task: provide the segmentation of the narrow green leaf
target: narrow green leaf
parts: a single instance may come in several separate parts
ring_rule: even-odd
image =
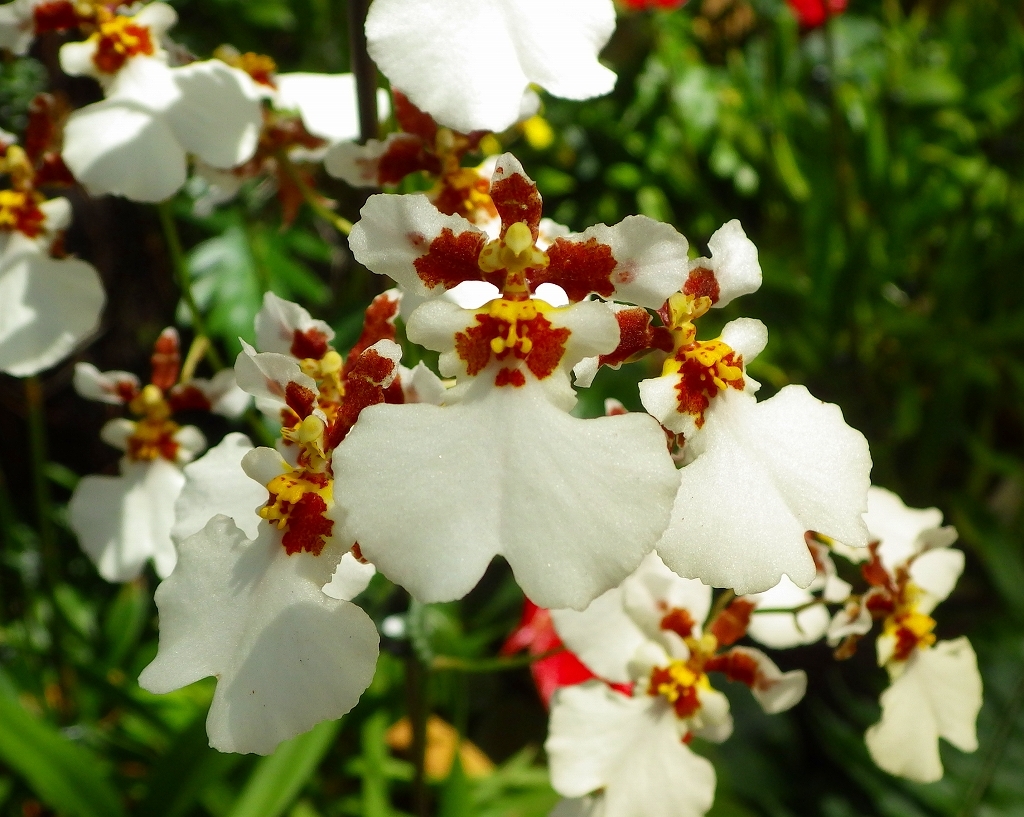
[[[228,817],[279,817],[295,800],[330,748],[340,728],[340,721],[328,721],[320,724],[312,730],[280,745],[274,753],[259,762],[231,811]]]
[[[205,711],[179,735],[151,772],[149,792],[133,813],[141,817],[180,817],[187,815],[206,787],[226,776],[231,769],[244,759],[241,755],[219,753],[208,746]]]
[[[0,760],[24,779],[42,801],[61,814],[70,817],[121,817],[125,812],[116,790],[109,781],[105,769],[96,756],[87,749],[68,740],[54,727],[32,717],[15,700],[0,696]]]
[[[378,710],[364,723],[361,736],[362,748],[362,817],[390,817],[392,812],[388,790],[388,781],[384,767],[384,761],[389,757],[385,742],[385,734],[388,724],[388,715],[384,710]]]

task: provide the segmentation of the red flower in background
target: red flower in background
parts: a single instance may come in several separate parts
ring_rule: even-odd
[[[847,6],[847,0],[786,0],[803,28],[815,28],[824,24],[828,17],[843,13]]]
[[[522,618],[517,628],[512,632],[500,651],[500,655],[511,655],[526,649],[531,655],[542,655],[564,646],[554,629],[549,611],[526,599]],[[550,706],[550,699],[558,688],[582,683],[597,677],[567,648],[560,652],[532,663],[530,669],[539,694],[546,706]],[[613,688],[628,695],[632,693],[630,685],[612,684]]]

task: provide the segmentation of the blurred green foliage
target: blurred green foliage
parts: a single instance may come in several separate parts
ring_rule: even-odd
[[[743,695],[733,696],[738,732],[723,746],[703,747],[720,774],[715,817],[762,815],[984,817],[1024,813],[1024,303],[1024,11],[1011,0],[857,0],[820,30],[802,31],[782,0],[693,1],[682,11],[625,16],[605,55],[621,76],[614,95],[584,103],[544,100],[555,143],[538,150],[516,134],[505,138],[541,186],[550,215],[576,229],[638,212],[676,224],[700,253],[719,224],[737,217],[760,250],[765,286],[722,312],[721,321],[743,314],[763,319],[772,335],[767,351],[750,367],[766,395],[792,381],[837,404],[872,443],[875,482],[900,492],[910,506],[938,505],[959,529],[969,566],[954,597],[940,608],[940,637],[968,634],[976,646],[987,690],[976,755],[942,750],[948,776],[930,787],[896,781],[872,767],[861,740],[885,680],[867,651],[838,666],[821,645],[777,656],[782,666],[806,666],[812,679],[807,701],[789,717],[762,718]],[[203,724],[214,684],[209,680],[164,697],[144,693],[133,680],[157,649],[152,576],[117,588],[102,583],[79,553],[58,506],[53,537],[16,498],[27,463],[3,463],[10,490],[0,492],[0,815],[211,817],[390,817],[410,811],[412,766],[385,746],[385,731],[402,716],[412,691],[499,762],[491,776],[472,779],[456,763],[447,780],[431,783],[433,802],[444,817],[542,817],[556,800],[538,756],[545,716],[524,669],[500,673],[405,672],[439,655],[471,660],[491,656],[517,619],[521,597],[504,565],[495,565],[480,588],[458,604],[414,606],[380,579],[360,599],[379,625],[387,618],[406,635],[385,640],[377,676],[353,714],[292,740],[267,759],[221,755],[208,748]],[[196,292],[215,338],[231,356],[248,339],[263,290],[296,299],[337,327],[340,349],[357,335],[361,309],[384,284],[352,264],[343,241],[307,212],[287,231],[267,190],[257,186],[209,218],[194,217],[185,196],[178,202]],[[178,37],[199,55],[224,42],[272,54],[284,70],[341,71],[347,66],[345,4],[319,0],[180,0]],[[46,78],[42,63],[29,58],[0,65],[0,126],[21,129],[28,100]],[[602,373],[581,399],[580,412],[598,414],[607,395],[638,407],[635,385],[644,362]],[[55,451],[48,486],[63,501],[75,478]],[[346,217],[355,218],[361,195],[321,178]],[[159,328],[139,325],[136,335],[149,341]]]

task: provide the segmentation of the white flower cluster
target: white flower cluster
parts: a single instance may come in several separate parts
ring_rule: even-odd
[[[177,334],[168,329],[156,343],[151,382],[79,363],[74,382],[85,397],[126,406],[135,417],[108,422],[102,438],[126,452],[119,476],[86,477],[71,500],[70,521],[104,578],[133,579],[151,559],[159,575],[160,648],[139,683],[158,693],[210,676],[219,678],[208,722],[211,744],[225,751],[269,753],[281,741],[352,708],[373,676],[379,640],[372,621],[353,601],[377,571],[425,604],[463,598],[500,554],[532,603],[550,609],[557,634],[594,678],[555,693],[548,747],[554,788],[567,798],[556,814],[668,817],[705,814],[714,800],[715,771],[690,742],[727,740],[733,727],[727,698],[711,684],[714,674],[746,685],[767,714],[783,712],[803,698],[807,677],[738,642],[747,636],[778,650],[827,638],[843,656],[879,621],[878,656],[893,682],[882,698],[882,720],[867,732],[868,750],[883,769],[922,781],[939,777],[938,736],[971,751],[982,688],[967,640],[936,641],[931,611],[951,591],[964,563],[937,511],[909,512],[895,496],[869,487],[870,457],[864,437],[845,423],[840,409],[793,385],[762,401],[747,367],[769,342],[766,326],[751,318],[734,319],[716,338],[699,337],[700,318],[760,288],[758,252],[736,220],[713,233],[707,257],[691,259],[688,240],[671,226],[640,216],[574,233],[544,218],[542,197],[519,161],[507,152],[477,170],[461,164],[489,130],[503,130],[530,112],[529,83],[574,100],[609,92],[616,78],[596,60],[615,23],[611,0],[375,1],[366,24],[371,54],[395,86],[394,114],[403,132],[357,147],[352,78],[277,73],[269,58],[226,51],[216,60],[184,62],[166,37],[176,13],[162,2],[113,11],[105,3],[78,3],[57,22],[29,0],[0,7],[0,44],[23,52],[34,33],[76,26],[89,36],[60,50],[65,72],[98,78],[106,99],[71,113],[62,132],[62,162],[88,191],[161,202],[184,186],[190,155],[205,183],[202,207],[213,207],[257,174],[277,177],[286,218],[302,190],[292,162],[318,162],[352,184],[391,185],[420,170],[437,180],[428,194],[370,196],[348,242],[357,261],[398,285],[368,307],[362,336],[346,356],[333,348],[333,330],[301,307],[268,293],[256,321],[257,347],[245,346],[232,371],[202,382],[180,366]],[[9,144],[5,168],[20,184],[0,194],[0,365],[22,375],[55,363],[95,327],[103,298],[94,271],[80,260],[50,257],[54,235],[68,223],[68,204],[34,192],[42,159]],[[660,374],[638,385],[644,413],[617,409],[592,420],[573,416],[577,395],[599,372],[646,356],[660,362]],[[274,449],[231,433],[202,458],[203,434],[174,420],[177,411],[198,408],[238,417],[250,400],[281,433]],[[401,313],[409,340],[439,354],[439,373],[403,367],[394,322]],[[842,578],[832,554],[863,565],[864,593]],[[81,288],[72,314],[50,298],[55,286]]]

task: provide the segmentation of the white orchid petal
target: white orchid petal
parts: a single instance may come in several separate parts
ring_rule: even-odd
[[[257,346],[261,352],[270,352],[285,355],[291,355],[296,332],[308,335],[312,333],[318,339],[322,338],[325,343],[334,339],[334,331],[326,322],[312,318],[308,311],[300,305],[282,298],[269,291],[264,294],[263,304],[255,319]]]
[[[690,270],[709,269],[713,272],[719,291],[718,299],[713,306],[723,307],[739,296],[756,291],[761,286],[762,275],[758,260],[756,247],[746,236],[738,220],[733,220],[726,223],[713,234],[709,241],[710,259],[700,258],[690,262]]]
[[[422,601],[459,599],[476,583],[495,554],[505,555],[526,595],[543,607],[583,609],[593,598],[618,583],[637,566],[663,528],[676,477],[659,428],[642,414],[579,421],[553,406],[539,387],[488,388],[454,405],[370,406],[334,454],[335,496],[347,511],[346,526],[371,563]]]
[[[214,168],[227,169],[241,164],[251,158],[256,149],[263,124],[260,96],[253,81],[245,73],[218,60],[207,60],[171,69],[174,83],[179,91],[179,98],[167,109],[166,117],[169,126],[186,152],[193,154]]]
[[[350,601],[364,591],[377,571],[372,564],[359,562],[352,553],[348,552],[342,558],[330,581],[322,588],[324,593],[331,598]]]
[[[838,407],[815,400],[802,386],[789,386],[770,399],[757,404],[752,396],[731,390],[717,397],[699,440],[703,444],[695,460],[682,469],[680,489],[669,526],[657,548],[666,564],[681,575],[700,579],[715,586],[734,588],[739,595],[766,591],[787,575],[799,586],[808,586],[817,573],[804,540],[805,530],[819,530],[854,544],[866,543],[867,533],[860,518],[869,482],[870,457],[864,436],[846,425]]]
[[[185,151],[164,119],[138,103],[125,99],[111,98],[74,111],[65,125],[62,157],[74,176],[92,195],[117,194],[135,201],[156,202],[169,198],[184,184],[186,177]]]
[[[210,519],[217,515],[229,516],[248,538],[255,538],[260,518],[256,512],[267,500],[267,490],[248,476],[241,466],[242,458],[254,448],[251,442],[244,434],[235,432],[227,434],[223,440],[204,455],[184,468],[185,482],[175,507],[175,523],[170,533],[176,543],[202,530]]]
[[[672,711],[663,700],[646,696],[628,698],[595,681],[559,689],[553,699],[550,729],[545,748],[549,757],[553,787],[563,796],[580,797],[602,789],[607,813],[622,817],[702,817],[714,802],[715,774],[711,764],[691,751],[680,739]]]
[[[787,613],[755,613],[751,618],[747,633],[751,638],[773,649],[785,649],[816,642],[824,636],[830,624],[830,615],[824,604],[814,603],[815,597],[806,590],[799,588],[786,576],[777,585],[767,591],[750,597],[760,609],[785,609],[794,610],[803,607],[799,612]]]
[[[105,301],[105,295],[98,273],[90,264],[74,258],[54,259],[33,248],[23,251],[7,252],[0,256],[0,370],[19,377],[30,376],[51,367],[70,354],[79,344],[96,330]]]
[[[204,529],[181,543],[179,567],[155,592],[160,615],[160,643],[158,655],[140,676],[140,686],[154,692],[168,692],[211,674],[219,677],[207,724],[211,745],[219,750],[268,754],[281,742],[311,728],[322,720],[338,718],[350,710],[372,678],[377,654],[378,636],[371,620],[356,605],[331,599],[305,574],[306,562],[318,560],[309,554],[287,556],[275,531],[266,524],[255,541],[248,540],[229,518],[218,515]]]
[[[376,0],[367,16],[366,31],[371,56],[394,87],[400,88],[417,107],[432,114],[439,123],[463,132],[478,130],[502,131],[519,119],[523,95],[531,81],[539,84],[556,95],[573,99],[584,99],[610,92],[616,76],[597,62],[596,55],[614,30],[614,9],[610,0],[483,0],[467,5],[457,0]]]
[[[933,609],[935,605],[946,599],[954,588],[965,567],[965,557],[963,551],[945,548],[925,552],[913,560],[910,566],[910,578],[912,582],[926,592],[929,597],[929,608]],[[930,609],[921,612],[929,613]]]
[[[921,782],[931,782],[941,778],[943,771],[938,749],[938,738],[943,737],[962,751],[972,752],[977,749],[976,718],[982,702],[982,683],[973,649],[966,637],[937,643],[934,647],[916,651],[907,662],[905,669],[881,696],[882,715],[880,722],[869,728],[865,736],[869,752],[878,766],[890,773]]]
[[[878,554],[887,570],[892,573],[919,551],[919,537],[929,530],[939,528],[942,523],[942,512],[935,508],[921,509],[908,508],[897,494],[882,488],[872,485],[868,494],[868,504],[864,519],[872,538],[881,542]]]
[[[277,88],[276,106],[283,110],[298,110],[308,133],[331,142],[352,141],[359,139],[360,131],[354,76],[350,74],[280,73],[274,77]],[[390,114],[390,97],[384,90],[378,90],[377,97],[378,116],[385,120]]]
[[[153,559],[158,576],[168,576],[175,566],[176,554],[170,535],[174,519],[174,506],[185,480],[180,468],[164,460],[158,459],[151,462],[123,462],[121,477],[87,476],[80,481],[69,503],[70,523],[86,553],[96,566],[101,576],[111,582],[129,581],[139,576],[148,560]]]
[[[418,274],[413,262],[427,254],[432,242],[447,228],[457,237],[465,233],[474,233],[486,238],[485,234],[461,216],[442,214],[425,195],[376,195],[370,197],[360,212],[360,220],[354,226],[349,239],[349,247],[357,261],[375,273],[386,275],[398,283],[404,291],[420,297],[438,296],[444,292],[444,285],[427,286]]]
[[[573,234],[554,242],[555,248],[563,241],[579,245],[592,240],[609,247],[616,264],[609,277],[613,290],[609,297],[630,303],[655,309],[660,308],[669,296],[681,288],[686,279],[688,240],[671,226],[643,216],[630,216],[612,227],[600,224],[591,227],[580,234]]]

